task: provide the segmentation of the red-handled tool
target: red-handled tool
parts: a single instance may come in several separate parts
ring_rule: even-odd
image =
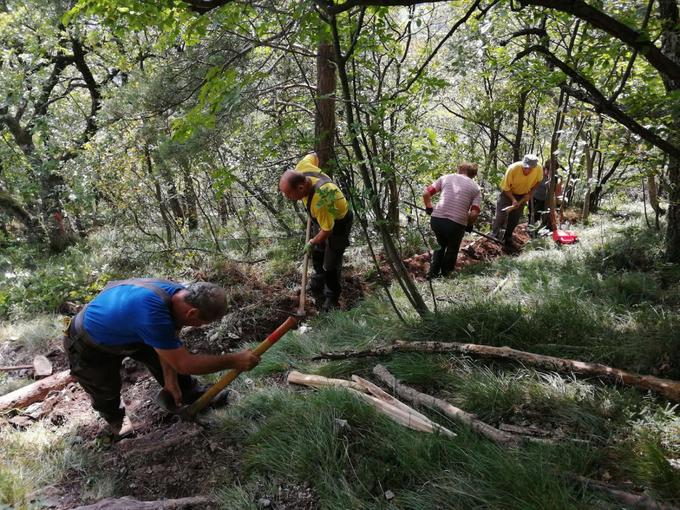
[[[209,404],[216,395],[238,377],[241,372],[241,370],[233,369],[228,372],[216,383],[211,387],[197,400],[194,403],[180,411],[183,418],[187,419],[191,419],[201,410]],[[274,345],[286,332],[295,327],[298,321],[297,317],[290,317],[252,351],[256,354],[261,355]]]

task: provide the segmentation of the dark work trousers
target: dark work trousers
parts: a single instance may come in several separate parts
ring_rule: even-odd
[[[350,245],[350,234],[353,221],[353,214],[350,209],[342,220],[335,220],[332,232],[323,245],[315,244],[312,254],[312,260],[314,272],[310,282],[312,292],[320,293],[323,289],[324,296],[332,299],[337,300],[341,293],[341,274],[343,257],[345,250]],[[320,226],[314,221],[312,237],[318,233]]]
[[[465,231],[466,226],[445,218],[432,217],[430,223],[439,245],[439,249],[434,251],[428,274],[428,277],[433,278],[440,276],[448,276],[455,268],[458,253]]]
[[[122,384],[120,370],[123,359],[129,357],[145,365],[160,385],[164,387],[164,380],[162,368],[158,355],[152,347],[142,343],[128,344],[117,346],[99,345],[76,334],[72,323],[64,340],[64,347],[69,361],[71,373],[90,397],[94,408],[108,423],[119,421],[126,415],[120,399]],[[191,376],[178,374],[178,381],[183,398],[189,400],[195,397],[197,381]]]
[[[546,199],[542,200],[534,198],[528,202],[529,210],[529,214],[534,223],[540,219],[540,227],[550,227],[549,213],[547,212],[547,208]]]
[[[520,220],[521,219],[524,207],[523,205],[509,212],[504,212],[501,210],[508,206],[512,205],[512,201],[502,191],[498,198],[496,206],[496,215],[494,220],[492,233],[494,237],[499,238],[503,224],[507,221],[507,223],[503,240],[507,244],[512,243],[512,235]],[[524,195],[518,194],[513,194],[516,200],[521,200]]]

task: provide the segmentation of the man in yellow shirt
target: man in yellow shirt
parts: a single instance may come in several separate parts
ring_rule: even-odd
[[[526,154],[522,161],[515,162],[508,167],[500,185],[500,192],[496,206],[496,215],[493,225],[493,236],[499,239],[502,226],[508,220],[503,240],[507,248],[511,250],[515,249],[512,240],[512,235],[521,218],[524,207],[531,199],[534,191],[541,181],[543,176],[542,168],[538,163],[538,156],[531,154]]]
[[[301,200],[314,221],[313,236],[304,248],[311,253],[314,270],[309,289],[318,296],[323,292],[325,300],[321,311],[326,311],[338,307],[341,290],[341,278],[342,260],[345,250],[349,244],[353,216],[346,199],[340,189],[318,167],[318,158],[314,152],[303,158],[296,166],[294,170],[287,170],[280,178],[279,189],[286,198],[293,201]]]

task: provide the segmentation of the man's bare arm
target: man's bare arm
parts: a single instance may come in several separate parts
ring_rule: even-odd
[[[243,371],[249,370],[256,366],[261,358],[250,350],[244,350],[239,352],[220,355],[192,354],[183,346],[174,349],[156,349],[161,361],[166,363],[177,372],[183,374],[204,374],[211,373],[227,369],[237,369]]]

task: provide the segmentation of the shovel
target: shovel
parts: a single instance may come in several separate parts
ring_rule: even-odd
[[[32,364],[28,365],[6,366],[0,366],[0,371],[11,371],[32,369],[36,378],[45,377],[51,375],[53,370],[52,364],[49,359],[42,355],[38,355],[33,358]]]
[[[303,264],[302,285],[299,306],[296,312],[295,316],[288,317],[281,325],[253,350],[254,353],[260,356],[270,348],[282,337],[290,330],[294,328],[305,316],[306,281],[309,262],[309,255],[305,253]],[[217,394],[225,388],[239,376],[242,371],[233,369],[228,372],[216,383],[212,386],[197,400],[192,404],[179,410],[179,413],[183,420],[192,420],[198,412],[207,406]],[[306,236],[306,241],[309,241],[311,230],[311,217],[308,217]]]

